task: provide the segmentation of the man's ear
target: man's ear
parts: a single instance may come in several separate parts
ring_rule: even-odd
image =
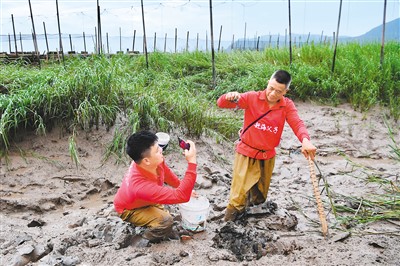
[[[150,160],[146,157],[142,159],[142,163],[146,164],[144,165],[149,165],[150,164]]]

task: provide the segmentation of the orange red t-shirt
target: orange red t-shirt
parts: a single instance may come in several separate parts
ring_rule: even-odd
[[[195,182],[197,173],[196,172],[197,164],[189,163],[184,177],[181,181],[163,161],[157,168],[157,175],[149,172],[139,166],[133,161],[124,177],[121,185],[114,198],[114,208],[118,213],[122,213],[125,209],[130,210],[156,204],[176,204],[189,201]],[[170,185],[166,187],[164,184]]]
[[[237,108],[244,109],[244,119],[242,131],[255,120],[268,111],[271,110],[268,114],[259,120],[249,128],[245,133],[240,136],[240,140],[236,147],[236,151],[241,154],[253,158],[263,160],[270,159],[276,155],[275,148],[279,145],[285,122],[287,122],[301,143],[304,138],[310,139],[309,135],[303,121],[299,117],[297,110],[292,100],[288,98],[284,97],[274,106],[270,107],[266,98],[266,93],[264,89],[263,91],[250,91],[241,94],[238,103],[231,102],[225,99],[225,94],[219,97],[216,104],[221,108]]]

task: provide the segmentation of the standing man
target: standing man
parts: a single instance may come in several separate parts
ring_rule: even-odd
[[[142,237],[152,242],[156,242],[170,238],[177,238],[177,233],[173,229],[173,219],[167,210],[164,209],[164,204],[177,204],[189,201],[197,177],[196,150],[195,145],[192,141],[188,141],[190,148],[184,150],[184,154],[188,163],[188,167],[184,177],[181,181],[165,163],[161,148],[158,144],[158,138],[154,133],[147,131],[142,131],[134,134],[129,137],[126,150],[128,155],[133,159],[128,171],[125,175],[114,199],[114,205],[115,209],[119,214],[122,220],[129,222],[137,226],[147,227]]]
[[[299,116],[293,101],[283,96],[288,92],[291,81],[291,76],[286,70],[277,70],[271,77],[266,88],[261,91],[251,91],[243,93],[235,92],[230,92],[223,95],[217,100],[217,105],[221,108],[237,108],[244,109],[244,121],[242,129],[240,131],[240,139],[236,146],[233,168],[233,175],[229,200],[224,219],[226,221],[234,221],[239,215],[244,213],[246,207],[263,203],[266,201],[269,187],[274,167],[276,153],[275,149],[279,144],[286,121],[292,129],[294,133],[302,144],[302,152],[307,159],[310,156],[313,160],[316,152],[316,148],[311,142],[306,128]]]

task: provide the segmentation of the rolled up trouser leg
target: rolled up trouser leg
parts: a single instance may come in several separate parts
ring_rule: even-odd
[[[132,223],[136,226],[140,226],[147,227],[143,235],[143,237],[152,241],[157,241],[161,240],[171,234],[173,223],[173,219],[169,212],[165,210],[163,206],[158,204],[150,206],[133,210],[125,210],[121,217],[125,221]]]
[[[254,199],[253,203],[258,204],[266,200],[271,178],[274,166],[275,158],[273,158],[266,160],[262,163],[258,160],[236,153],[235,156],[233,171],[233,176],[230,193],[229,203],[226,209],[236,209],[239,213],[244,211],[246,206],[250,190],[254,189],[252,196],[253,198],[249,198],[250,204]]]
[[[260,172],[261,176],[259,180],[250,190],[248,196],[248,201],[249,205],[256,205],[264,203],[266,201],[268,193],[275,162],[275,157],[272,158],[268,160],[259,160],[258,162],[260,165]]]

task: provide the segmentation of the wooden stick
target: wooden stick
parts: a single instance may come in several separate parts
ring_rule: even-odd
[[[326,238],[328,234],[328,227],[325,214],[324,211],[323,205],[320,197],[320,193],[318,188],[318,184],[315,171],[313,162],[311,158],[309,157],[308,159],[311,177],[312,186],[313,186],[314,195],[316,199],[319,218],[321,223],[323,236]]]

